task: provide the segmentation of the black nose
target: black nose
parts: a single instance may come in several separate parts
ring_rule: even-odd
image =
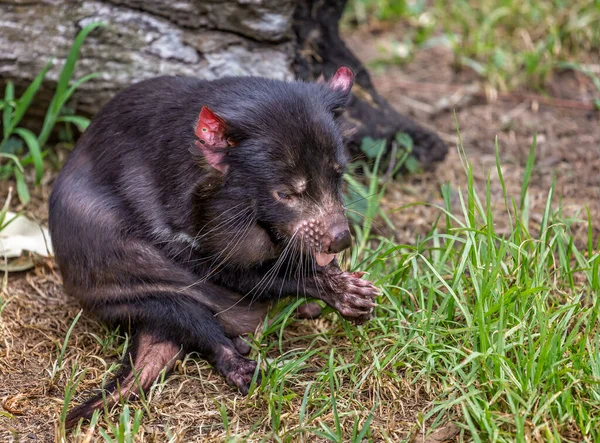
[[[329,253],[335,254],[340,252],[350,247],[351,245],[351,236],[349,230],[346,229],[338,233],[334,238],[330,245],[329,249]]]

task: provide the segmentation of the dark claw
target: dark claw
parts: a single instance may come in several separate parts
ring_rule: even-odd
[[[349,275],[355,278],[360,279],[366,274],[365,272],[361,271],[354,271],[356,272],[349,273]]]
[[[378,305],[370,300],[372,299],[365,298],[361,298],[353,294],[345,297],[346,301],[346,305],[363,308],[373,308],[377,306]]]
[[[361,287],[367,287],[373,285],[368,280],[364,280],[351,277],[348,278],[348,283],[352,285],[352,286]]]
[[[347,306],[341,306],[339,310],[340,314],[346,318],[351,319],[358,318],[362,316],[369,315],[372,311],[372,309],[367,309],[369,310],[351,308]]]

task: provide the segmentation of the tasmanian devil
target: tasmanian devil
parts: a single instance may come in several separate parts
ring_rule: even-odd
[[[169,371],[184,353],[194,351],[204,356],[229,383],[247,394],[257,363],[242,357],[251,350],[242,337],[255,331],[273,300],[292,295],[322,300],[346,318],[360,323],[371,318],[377,289],[358,272],[341,272],[334,255],[352,245],[342,199],[342,176],[347,160],[337,119],[347,101],[353,82],[353,71],[343,66],[330,80],[315,83],[279,81],[254,77],[224,78],[213,82],[181,77],[161,77],[138,83],[118,94],[96,116],[69,157],[55,183],[50,200],[50,232],[66,292],[78,298],[85,309],[107,323],[121,325],[135,332],[125,369],[104,395],[98,395],[70,412],[68,425],[90,416],[96,408],[149,387],[164,368]],[[315,303],[304,305],[304,316],[317,316],[320,308]]]

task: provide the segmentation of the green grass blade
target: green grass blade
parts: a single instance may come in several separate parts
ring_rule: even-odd
[[[531,145],[525,169],[523,178],[523,182],[520,197],[520,210],[523,211],[525,210],[525,204],[526,196],[533,169],[535,162],[535,157],[537,145],[537,134],[534,134],[533,141]]]
[[[374,411],[372,410],[365,421],[362,428],[361,429],[360,433],[356,436],[355,442],[358,443],[362,442],[370,428],[370,425],[373,418]]]
[[[5,106],[3,110],[3,143],[5,143],[8,138],[11,134],[10,130],[11,128],[11,122],[12,114],[13,110],[10,104],[14,99],[14,86],[12,82],[8,81],[5,88]]]
[[[58,111],[59,113],[62,108],[67,102],[78,87],[82,85],[82,84],[99,76],[99,73],[93,73],[85,76],[79,79],[64,92],[62,96],[60,96],[58,103]],[[57,119],[58,117],[58,113],[57,114]]]
[[[82,45],[89,34],[94,30],[99,27],[105,26],[105,24],[101,22],[95,22],[84,27],[77,35],[67,57],[57,83],[57,87],[55,97],[62,97],[67,90],[69,83],[71,80],[80,51]]]
[[[75,392],[77,387],[80,383],[86,373],[85,368],[77,377],[77,365],[78,364],[74,363],[65,389],[65,393],[61,413],[59,420],[59,435],[64,438],[66,435],[66,428],[65,424],[70,402]]]
[[[23,173],[25,171],[24,170],[23,166],[18,157],[12,154],[0,152],[0,158],[7,158],[13,161],[13,162],[19,171]]]
[[[17,193],[21,202],[26,205],[30,200],[30,194],[22,171],[16,168],[14,171],[16,181],[17,189]]]
[[[14,133],[20,136],[25,142],[29,149],[29,151],[33,160],[36,173],[36,185],[40,183],[42,178],[43,172],[43,159],[40,147],[37,140],[36,136],[30,130],[23,128],[15,128]]]
[[[38,139],[40,146],[44,146],[56,122],[62,107],[66,102],[72,93],[74,89],[68,86],[73,74],[76,61],[77,61],[82,44],[90,32],[97,28],[106,24],[98,22],[89,25],[82,29],[77,36],[72,46],[62,70],[57,84],[57,88],[45,116],[43,126]],[[79,85],[93,77],[85,76],[83,82],[80,78]]]
[[[60,96],[55,96],[56,100],[55,104],[48,109],[42,130],[38,139],[41,146],[43,146],[47,140],[59,117],[59,113],[75,91],[80,85],[100,75],[97,73],[92,73],[79,79],[66,91]]]
[[[90,119],[80,116],[68,116],[62,116],[57,118],[57,122],[72,123],[77,127],[80,132],[84,132],[90,124]]]
[[[31,103],[35,95],[41,86],[44,79],[53,62],[51,59],[28,87],[18,101],[12,123],[11,131],[17,127]]]
[[[331,396],[331,398],[333,417],[336,430],[337,441],[342,441],[342,434],[340,420],[338,412],[337,403],[335,392],[336,392],[335,381],[336,376],[335,367],[334,351],[335,350],[331,349],[329,357],[329,373],[328,371]]]
[[[18,217],[15,217],[11,220],[5,224],[6,217],[9,210],[12,197],[12,187],[9,187],[8,194],[6,199],[1,209],[0,210],[0,231],[6,227],[11,221],[17,218]]]
[[[64,362],[64,357],[67,349],[67,345],[74,328],[80,318],[83,311],[81,309],[72,322],[66,334],[62,345],[59,352],[58,363],[57,367],[60,369]]]

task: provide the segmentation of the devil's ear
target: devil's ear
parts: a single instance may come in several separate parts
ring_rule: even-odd
[[[225,148],[235,144],[226,138],[226,125],[224,120],[211,111],[208,107],[204,106],[200,112],[198,122],[195,130],[195,134],[198,138],[196,144],[200,149],[204,156],[208,164],[222,173],[227,172],[227,165],[224,164],[224,158],[226,154]]]
[[[352,70],[345,66],[341,66],[336,72],[332,78],[326,82],[322,74],[317,80],[317,83],[325,84],[326,86],[335,91],[341,92],[341,94],[336,94],[336,99],[331,104],[330,108],[335,118],[339,117],[343,113],[349,99],[350,93],[354,80],[354,74]]]
[[[343,92],[344,93],[349,93],[352,87],[354,80],[354,74],[352,70],[345,66],[341,66],[337,71],[333,77],[326,83],[331,89]]]

